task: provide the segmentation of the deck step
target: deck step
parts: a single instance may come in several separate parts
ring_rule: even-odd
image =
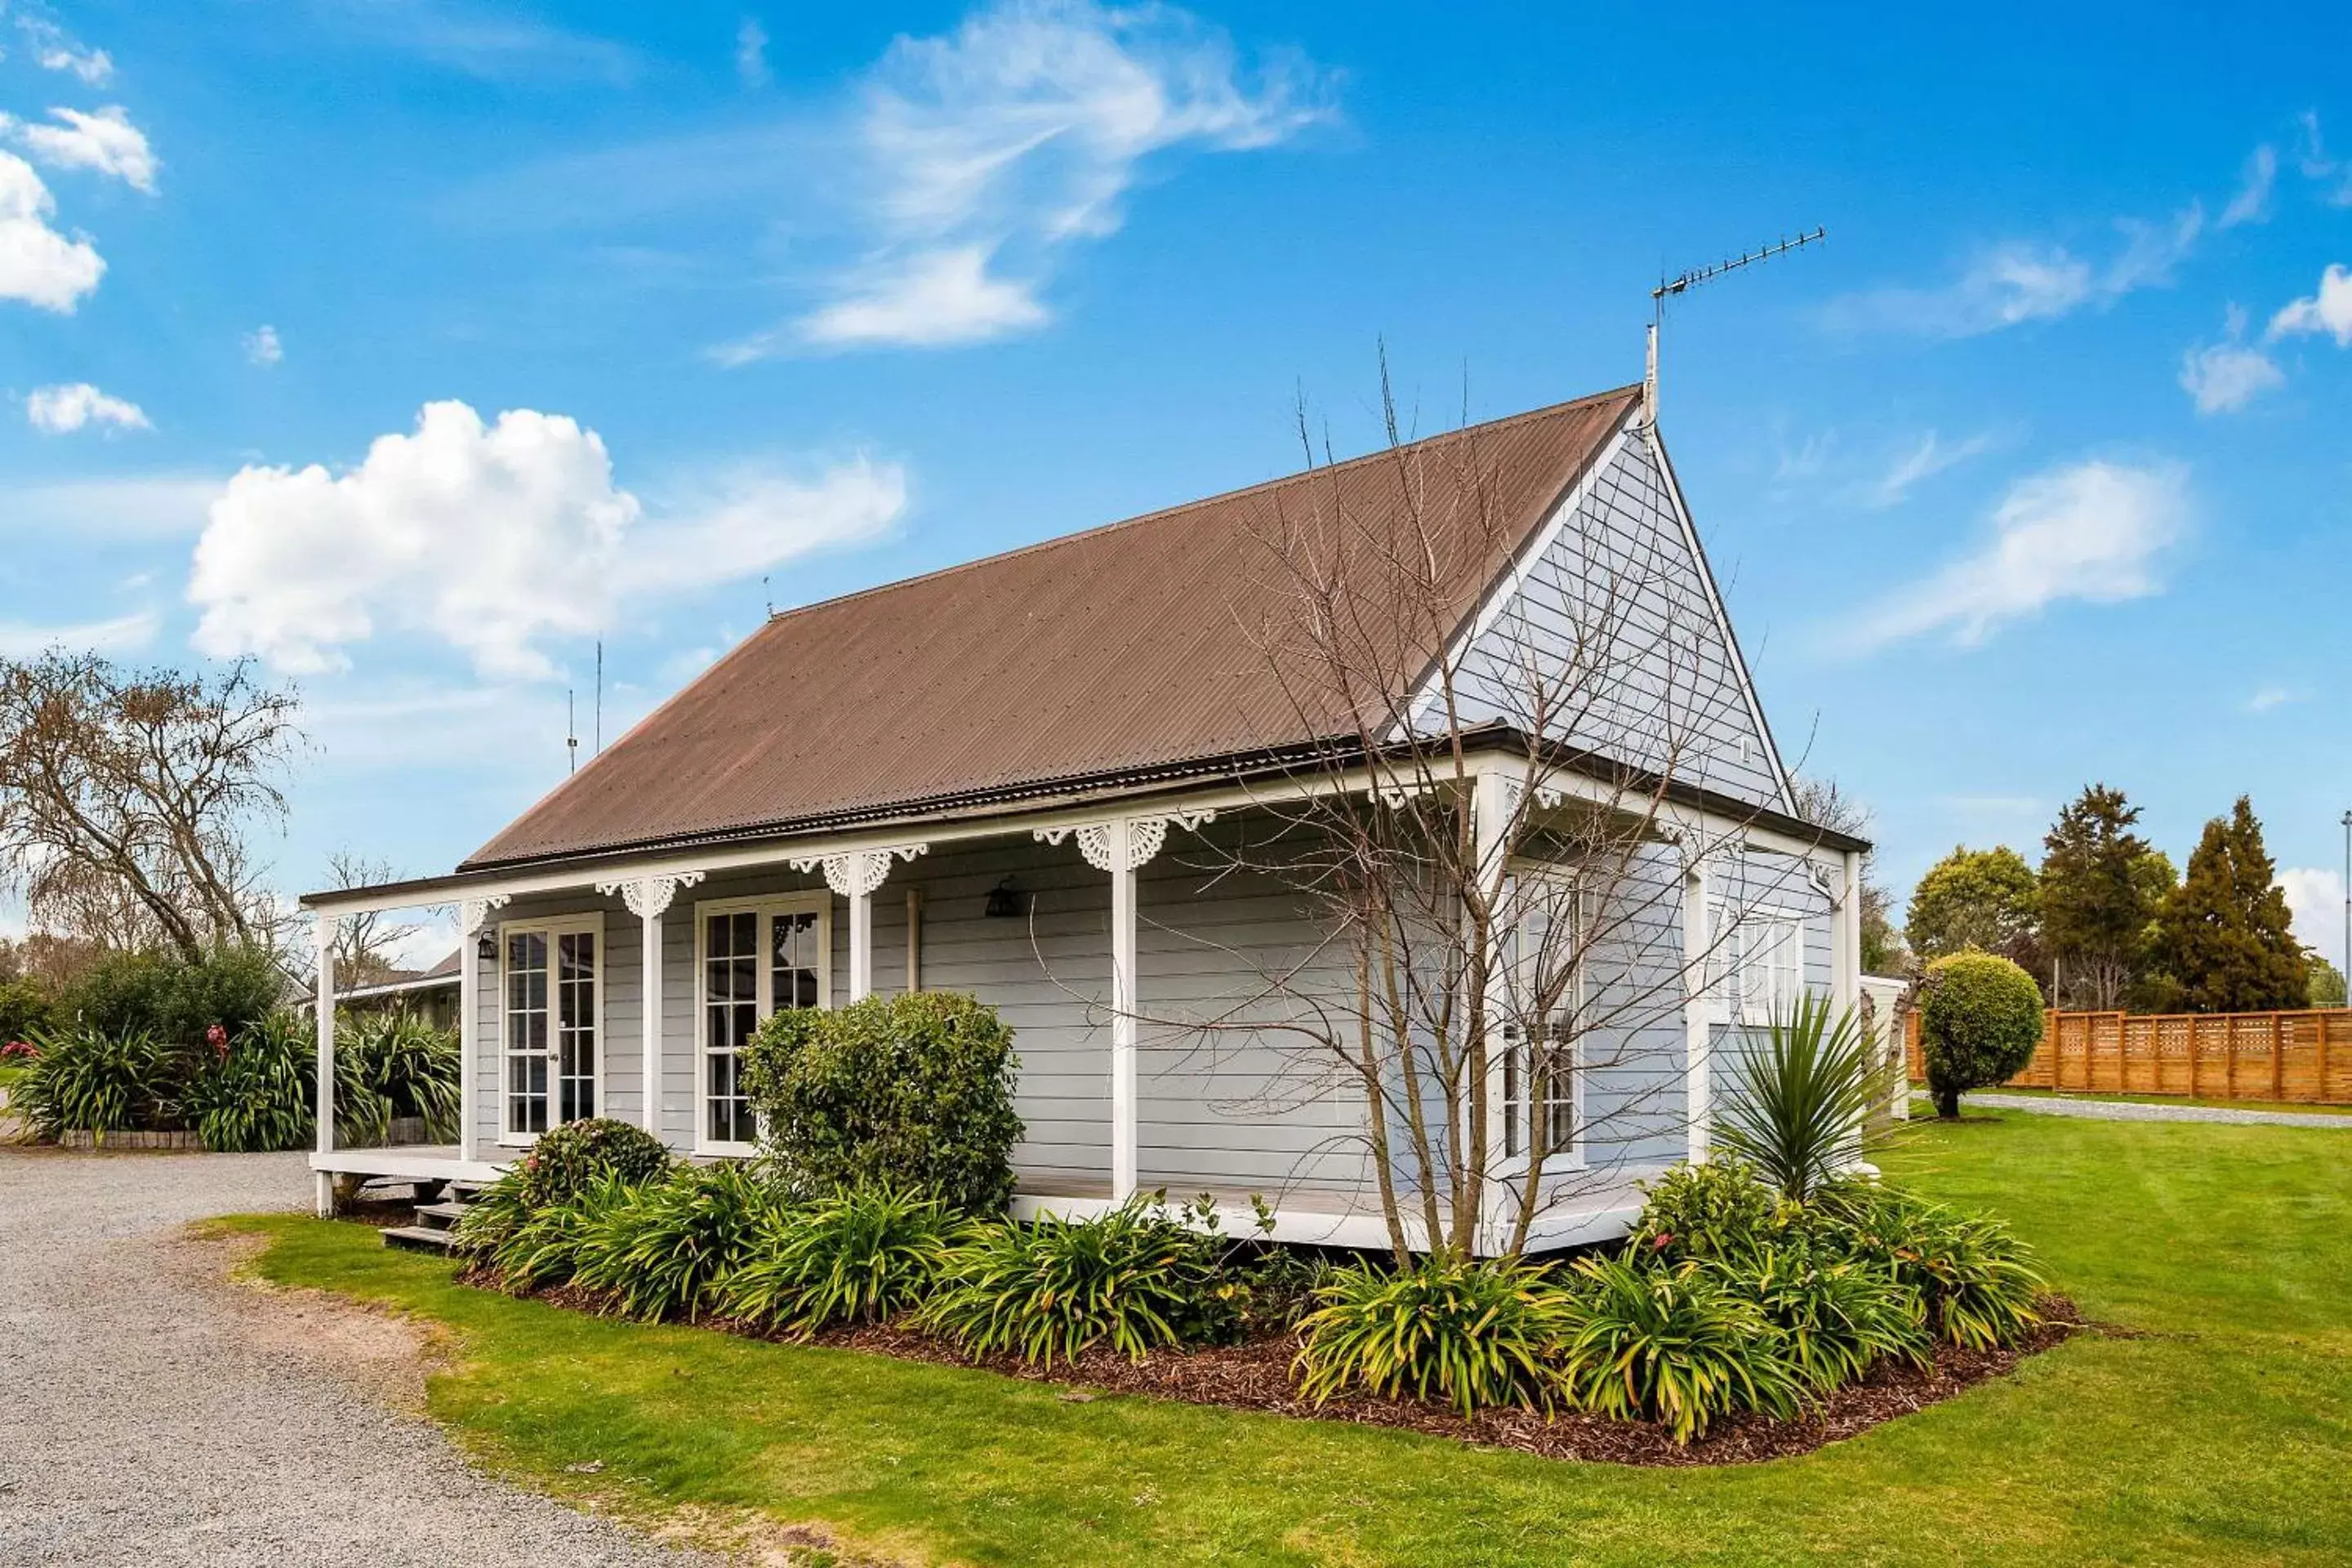
[[[471,1207],[465,1203],[446,1201],[415,1205],[414,1212],[420,1226],[443,1231],[453,1230]]]
[[[416,1226],[384,1228],[381,1233],[385,1246],[392,1248],[446,1255],[451,1250],[452,1237],[449,1231]]]

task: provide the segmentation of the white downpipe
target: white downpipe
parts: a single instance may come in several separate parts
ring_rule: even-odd
[[[479,1015],[480,982],[478,930],[461,930],[459,938],[460,1130],[460,1159],[469,1163],[477,1160],[478,1144],[478,1118],[479,1057],[481,1036]]]

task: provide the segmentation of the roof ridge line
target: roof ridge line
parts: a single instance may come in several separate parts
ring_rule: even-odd
[[[1244,486],[1018,546],[989,555],[856,590],[774,613],[740,647],[748,646],[770,626],[798,616],[967,572],[1219,503],[1225,503],[1315,476],[1330,474],[1479,432],[1497,430],[1580,407],[1640,394],[1641,384],[1636,383],[1464,426],[1393,446],[1379,447],[1353,458],[1296,471]]]

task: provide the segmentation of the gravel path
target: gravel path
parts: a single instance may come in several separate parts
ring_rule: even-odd
[[[2049,1098],[1974,1092],[1962,1097],[1965,1105],[2096,1120],[2158,1121],[2184,1121],[2316,1127],[2352,1131],[2352,1115],[2272,1111],[2176,1104]]]
[[[379,1404],[354,1383],[352,1344],[339,1360],[316,1354],[319,1346],[350,1335],[392,1381],[413,1378],[415,1340],[397,1325],[286,1302],[257,1300],[218,1282],[221,1253],[177,1239],[179,1226],[196,1216],[307,1205],[311,1185],[302,1156],[71,1155],[0,1146],[0,1563],[352,1565],[687,1564],[706,1560],[660,1550],[609,1524],[476,1473],[427,1421]]]

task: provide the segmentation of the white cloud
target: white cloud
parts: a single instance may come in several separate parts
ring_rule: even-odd
[[[0,124],[39,162],[58,168],[86,169],[121,179],[141,192],[154,194],[158,163],[144,133],[129,120],[127,110],[119,105],[103,107],[92,114],[60,106],[49,111],[61,124],[21,123],[0,118]]]
[[[152,429],[150,420],[137,405],[104,393],[89,383],[55,384],[36,389],[26,397],[27,421],[37,429],[50,434],[70,433],[92,425],[126,429]]]
[[[748,87],[763,87],[771,80],[771,71],[765,53],[770,39],[763,26],[755,17],[745,17],[738,28],[735,64],[740,79]]]
[[[487,80],[551,84],[594,80],[619,86],[635,79],[641,66],[637,53],[623,45],[515,15],[520,7],[458,0],[313,0],[313,11],[362,44],[401,52]]]
[[[68,238],[48,226],[55,201],[32,166],[13,153],[0,153],[0,299],[15,300],[58,313],[73,313],[80,300],[97,288],[107,266],[85,238]]]
[[[1040,292],[1058,257],[1076,243],[1106,239],[1122,226],[1121,203],[1152,156],[1181,148],[1229,152],[1269,147],[1328,115],[1329,78],[1303,60],[1276,57],[1246,81],[1229,36],[1171,5],[1114,9],[1086,0],[1009,0],[971,12],[951,34],[897,39],[863,82],[852,139],[863,258],[834,277],[830,299],[792,323],[716,351],[729,363],[791,351],[893,343],[926,347],[974,342],[1034,329],[1051,319]]]
[[[2280,310],[2270,321],[2265,337],[2273,342],[2289,335],[2326,333],[2332,336],[2339,347],[2352,347],[2352,270],[2339,264],[2328,265],[2315,295],[2298,299]]]
[[[2202,205],[2193,202],[2163,224],[2120,218],[2115,226],[2124,243],[2106,261],[2095,262],[2061,245],[2011,241],[1986,247],[1951,282],[1936,289],[1888,288],[1833,301],[1825,315],[1832,325],[1853,330],[1881,330],[1950,338],[1979,335],[2026,323],[2060,319],[2085,307],[2105,309],[2132,291],[2169,283],[2176,266],[2191,251],[2206,226]]]
[[[275,326],[265,323],[243,338],[242,344],[245,354],[249,363],[263,366],[275,365],[282,361],[284,353],[281,339]]]
[[[2246,315],[2242,308],[2232,303],[2225,313],[2224,338],[2213,343],[2194,345],[2185,353],[2178,381],[2192,398],[2199,413],[2206,415],[2240,410],[2262,393],[2283,384],[2284,375],[2266,353],[2245,343]]]
[[[1900,504],[1916,485],[1989,449],[1993,442],[1990,434],[1979,434],[1954,443],[1945,443],[1937,432],[1929,431],[1915,445],[1900,455],[1886,472],[1863,489],[1864,503],[1882,510]]]
[[[2246,703],[2247,711],[2258,714],[2263,713],[2299,700],[2296,694],[2283,687],[2270,686],[2259,689],[2250,696]]]
[[[37,62],[47,70],[70,72],[88,85],[102,85],[111,77],[113,65],[105,50],[86,47],[49,17],[29,12],[17,17],[17,26],[32,46]]]
[[[2299,868],[2281,868],[2277,880],[2290,909],[2293,931],[2297,940],[2340,967],[2344,961],[2345,884],[2340,872],[2331,869]]]
[[[2240,186],[2216,221],[2216,229],[2226,230],[2244,224],[2267,222],[2269,205],[2278,167],[2276,148],[2263,143],[2249,154],[2242,171]]]
[[[1999,626],[2066,600],[2109,604],[2159,593],[2158,560],[2187,529],[2186,471],[2173,463],[2135,467],[2094,458],[2049,471],[2016,483],[1992,515],[1992,538],[1977,552],[1956,560],[1922,583],[1895,594],[1876,614],[1866,618],[1856,641],[1867,647],[1944,629],[1961,646],[1979,645]]]
[[[159,626],[159,617],[151,611],[100,621],[52,626],[41,626],[0,620],[0,658],[32,658],[54,647],[74,651],[121,652],[135,650],[150,642]]]
[[[2317,112],[2306,111],[2299,117],[2304,141],[2298,155],[2298,170],[2306,179],[2323,185],[2322,199],[2336,206],[2352,205],[2352,170],[2327,153],[2323,141]]]
[[[0,489],[0,537],[13,540],[43,537],[74,540],[163,538],[192,535],[202,529],[209,502],[220,493],[223,480],[215,474],[168,473],[75,479]]]
[[[906,479],[898,466],[856,458],[800,479],[758,465],[730,470],[683,509],[646,521],[638,497],[616,486],[603,440],[568,417],[515,409],[488,424],[462,402],[426,405],[413,434],[379,437],[360,466],[336,476],[322,467],[245,468],[215,501],[196,551],[188,597],[204,610],[194,646],[219,658],[256,653],[284,672],[303,673],[347,667],[346,647],[386,629],[433,635],[467,654],[486,677],[543,679],[554,668],[541,644],[604,630],[621,597],[685,590],[752,574],[825,545],[870,538],[894,521],[905,505]]]

